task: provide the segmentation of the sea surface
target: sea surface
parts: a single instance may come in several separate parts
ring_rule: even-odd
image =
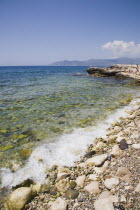
[[[0,67],[0,163],[1,187],[12,187],[19,183],[23,179],[31,178],[38,182],[43,182],[45,178],[45,170],[55,164],[61,165],[70,166],[84,154],[87,147],[97,137],[105,134],[106,123],[108,119],[112,119],[121,116],[123,108],[131,99],[139,96],[140,87],[136,85],[130,80],[118,80],[113,78],[101,77],[91,77],[86,72],[87,67],[64,67],[42,66],[32,66],[28,67]]]

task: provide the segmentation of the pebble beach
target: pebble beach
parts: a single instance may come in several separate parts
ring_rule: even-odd
[[[84,209],[89,210],[93,209],[98,210],[118,210],[129,209],[136,210],[140,209],[139,197],[140,195],[140,184],[139,180],[140,172],[140,157],[139,159],[140,151],[140,102],[138,98],[137,100],[130,103],[131,109],[125,109],[126,116],[120,118],[108,128],[106,137],[102,138],[102,136],[94,141],[94,143],[89,146],[84,157],[81,157],[81,160],[76,162],[73,167],[58,167],[55,164],[46,175],[46,181],[43,185],[39,184],[33,184],[28,180],[20,185],[17,189],[13,191],[6,203],[5,208],[14,209],[18,206],[18,209],[26,209],[31,210],[35,209],[39,210],[43,210],[47,209],[52,210],[61,210],[72,209],[79,210]]]

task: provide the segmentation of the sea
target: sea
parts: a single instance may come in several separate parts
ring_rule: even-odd
[[[0,67],[0,180],[1,188],[9,188],[9,189],[27,179],[31,179],[38,183],[42,183],[45,181],[47,170],[54,165],[63,166],[73,166],[75,161],[80,160],[80,157],[84,155],[88,146],[93,143],[97,137],[104,137],[109,124],[126,114],[124,110],[128,103],[138,97],[139,97],[140,87],[131,80],[127,79],[123,80],[119,79],[103,77],[92,77],[86,73],[88,66],[23,66],[8,67]]]

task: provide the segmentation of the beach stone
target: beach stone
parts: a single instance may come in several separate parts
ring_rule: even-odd
[[[66,210],[67,209],[67,205],[68,205],[67,201],[63,199],[60,197],[58,198],[53,202],[49,202],[48,204],[48,208],[46,209],[51,210]]]
[[[37,193],[41,192],[41,189],[42,185],[40,184],[34,184],[36,185],[32,185],[31,188],[33,192],[37,192]]]
[[[98,200],[100,199],[107,198],[111,196],[111,192],[109,191],[104,191],[99,195]]]
[[[92,165],[99,166],[104,163],[104,162],[107,158],[107,154],[101,154],[103,155],[99,155],[92,158],[89,158],[88,161],[87,159],[85,163],[88,165]]]
[[[58,174],[65,173],[69,174],[70,172],[69,168],[63,167],[58,169]]]
[[[61,180],[67,177],[68,175],[68,173],[58,173],[57,175],[57,179],[60,180]]]
[[[105,161],[105,162],[102,167],[95,167],[94,170],[97,174],[102,174],[107,168],[109,164],[108,161]]]
[[[125,139],[123,138],[125,137],[118,136],[116,139],[117,142],[119,142]]]
[[[6,203],[9,209],[10,210],[22,210],[28,202],[30,202],[33,197],[35,196],[35,192],[33,193],[32,194],[32,189],[28,187],[22,187],[17,189],[11,193],[7,202],[8,203]]]
[[[127,143],[128,145],[132,145],[132,140],[128,140]]]
[[[76,199],[77,198],[79,194],[78,190],[70,189],[69,188],[66,192],[66,198],[69,199]]]
[[[88,178],[90,181],[97,181],[98,176],[95,174],[90,174]]]
[[[121,139],[120,144],[119,146],[121,150],[123,150],[128,149],[128,145],[126,141],[127,140],[122,140]]]
[[[112,195],[108,198],[114,203],[117,203],[119,201],[118,196],[114,195]]]
[[[132,148],[136,149],[140,149],[140,144],[132,144]]]
[[[135,191],[136,192],[140,192],[140,183],[136,186]]]
[[[82,188],[84,185],[85,180],[86,176],[84,175],[80,176],[76,179],[76,182],[77,186]]]
[[[97,181],[94,181],[84,187],[84,190],[91,194],[96,194],[100,193],[99,184]]]
[[[78,165],[78,166],[82,168],[86,168],[87,166],[88,165],[84,162],[83,162]]]
[[[114,210],[113,202],[108,198],[101,198],[103,199],[96,200],[94,204],[94,206],[95,210]]]
[[[103,142],[98,142],[96,146],[95,145],[96,149],[100,149],[99,150],[105,147],[107,145]]]
[[[126,202],[126,199],[124,195],[121,195],[120,202]]]
[[[97,153],[93,150],[85,154],[85,157],[88,158],[93,157],[91,156]]]
[[[114,145],[110,154],[112,156],[119,156],[121,153],[121,151],[118,145]]]
[[[116,174],[117,177],[125,177],[123,176],[127,175],[131,176],[131,172],[125,167],[119,167]]]
[[[70,189],[70,185],[68,180],[67,179],[63,179],[61,180],[55,184],[56,189],[61,192],[64,192],[68,190],[69,187]]]
[[[110,189],[115,188],[113,187],[119,184],[119,180],[116,178],[108,178],[110,179],[106,179],[104,183],[104,185],[105,185],[107,189]]]

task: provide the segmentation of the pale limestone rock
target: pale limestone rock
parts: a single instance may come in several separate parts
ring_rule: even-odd
[[[41,189],[42,185],[40,184],[36,184],[31,186],[32,192],[37,192],[37,193],[41,192]]]
[[[28,187],[22,187],[20,188],[19,188],[15,190],[11,193],[7,202],[7,207],[8,205],[9,210],[22,210],[29,201],[30,203],[30,201],[35,195],[35,193],[32,193],[32,189]]]
[[[101,155],[100,155],[87,159],[85,163],[88,165],[93,165],[98,166],[104,163],[104,162],[107,158],[107,154],[103,154]]]
[[[63,192],[65,192],[67,189],[68,191],[68,189],[70,186],[69,181],[67,179],[63,179],[61,180],[55,184],[55,188],[56,187],[58,191]]]
[[[133,144],[132,140],[128,140],[127,143],[128,145],[132,145]]]
[[[111,192],[109,191],[104,191],[99,195],[98,200],[100,199],[107,198],[111,196]]]
[[[126,199],[124,195],[121,195],[120,202],[126,202]]]
[[[118,136],[116,140],[118,142],[119,142],[125,139],[124,137]]]
[[[84,162],[83,162],[78,165],[78,166],[82,168],[86,168],[87,166],[88,165]]]
[[[70,170],[68,168],[64,167],[58,169],[58,174],[61,173],[65,173],[69,174],[70,172]]]
[[[104,183],[104,185],[105,185],[107,189],[111,189],[118,185],[119,184],[119,180],[116,178],[108,178],[110,179],[106,179]]]
[[[48,204],[48,208],[46,209],[51,210],[66,210],[67,209],[67,205],[68,205],[67,201],[63,199],[60,197],[58,198],[53,202],[49,202]]]
[[[86,191],[91,194],[96,194],[100,193],[99,184],[97,181],[94,181],[84,187],[85,191]]]
[[[140,183],[136,186],[135,190],[136,192],[140,192]]]
[[[119,167],[116,174],[117,177],[122,177],[126,175],[127,175],[131,176],[131,172],[125,167]]]
[[[118,196],[114,195],[112,195],[108,198],[114,203],[120,202],[119,201]]]
[[[77,186],[83,188],[86,176],[84,175],[80,176],[76,179],[76,182]]]
[[[136,149],[140,149],[140,144],[132,144],[132,148]]]
[[[90,174],[88,178],[90,181],[97,181],[97,177],[99,177],[95,174]]]
[[[58,173],[57,175],[57,179],[60,180],[61,180],[67,177],[68,175],[68,173]]]
[[[103,199],[96,200],[94,204],[95,210],[114,210],[113,202],[108,198],[101,198]]]
[[[120,132],[122,128],[119,126],[115,126],[114,129],[115,132],[118,133]]]
[[[105,162],[102,167],[95,167],[94,170],[97,174],[102,174],[107,168],[109,163],[107,162],[109,161],[105,161]]]
[[[101,149],[105,147],[106,145],[106,144],[102,142],[98,142],[96,146],[95,145],[96,149]]]
[[[118,145],[114,145],[110,154],[111,155],[115,156],[119,156],[121,153],[121,151]]]

